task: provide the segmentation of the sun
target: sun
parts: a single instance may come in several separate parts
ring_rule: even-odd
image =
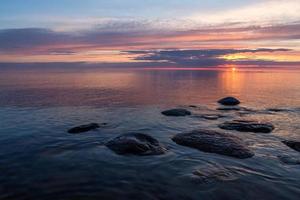
[[[234,67],[232,67],[231,70],[233,72],[235,72],[237,69]]]

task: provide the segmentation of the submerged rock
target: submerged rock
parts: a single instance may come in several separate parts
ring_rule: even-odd
[[[224,123],[219,125],[219,126],[221,129],[230,130],[234,130],[238,131],[243,132],[268,133],[272,132],[274,130],[274,126],[270,123],[264,123],[256,121],[244,120],[232,120],[234,121],[224,122]]]
[[[300,158],[292,157],[284,155],[280,155],[279,157],[278,155],[278,159],[282,162],[289,165],[299,165],[300,163]]]
[[[116,153],[121,155],[125,154],[146,155],[157,155],[162,154],[166,152],[166,148],[163,147],[157,140],[150,136],[145,134],[139,133],[131,133],[127,134],[121,135],[110,141],[106,144],[107,147]]]
[[[91,123],[89,124],[82,125],[80,126],[74,127],[68,130],[68,133],[76,134],[77,133],[87,132],[98,128],[100,127],[99,124],[95,123]],[[105,122],[104,124],[106,124]]]
[[[194,171],[193,170],[193,175],[194,175],[198,178],[197,181],[201,183],[222,182],[236,180],[238,177],[238,172],[237,174],[234,170],[221,167],[217,167],[208,165],[201,168]]]
[[[217,120],[217,119],[225,117],[224,115],[214,114],[204,114],[199,117],[209,120]]]
[[[179,109],[173,109],[167,110],[162,112],[163,115],[168,116],[184,116],[191,115],[191,112],[185,109],[177,108]]]
[[[284,141],[282,141],[282,143],[295,150],[300,152],[300,141],[296,141],[286,140]]]
[[[247,158],[254,156],[253,152],[247,148],[240,138],[229,134],[218,132],[210,130],[205,130],[201,129],[199,130],[195,130],[191,132],[186,133],[178,134],[171,139],[177,144],[190,147],[195,148],[201,151],[220,154],[242,159]]]
[[[229,105],[231,106],[240,104],[240,101],[234,97],[226,97],[224,98],[219,100],[218,103],[224,105]]]

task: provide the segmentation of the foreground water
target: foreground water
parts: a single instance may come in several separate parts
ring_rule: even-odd
[[[51,69],[0,69],[0,199],[132,199],[289,199],[298,199],[300,194],[300,165],[285,164],[279,158],[283,156],[298,159],[300,154],[281,143],[282,139],[291,139],[300,140],[300,72],[293,70],[210,71],[200,70],[157,70]],[[276,128],[271,134],[245,133],[226,131],[243,139],[255,154],[253,158],[242,160],[210,153],[206,153],[190,148],[177,145],[170,138],[178,133],[203,128],[220,131],[218,125],[225,121],[242,118],[268,121],[273,123]],[[168,148],[167,154],[156,156],[118,156],[103,145],[108,141],[126,132],[141,132],[153,136]],[[253,109],[255,112],[235,111],[216,111],[218,98],[230,95],[238,97],[242,102],[241,106]],[[91,122],[108,123],[108,127],[77,135],[68,134],[67,130],[71,127]],[[176,107],[188,108],[194,115],[175,118],[161,115],[162,110]],[[216,120],[207,120],[199,117],[199,114],[219,113],[226,117]],[[280,112],[267,111],[268,108],[283,108]]]

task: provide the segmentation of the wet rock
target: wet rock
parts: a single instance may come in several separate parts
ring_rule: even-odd
[[[150,136],[145,134],[139,133],[131,133],[127,134],[121,135],[110,141],[106,144],[107,147],[116,153],[121,155],[126,154],[143,155],[141,156],[148,155],[157,155],[162,154],[166,152],[166,148],[161,145],[157,140]]]
[[[274,112],[281,112],[290,111],[288,109],[280,108],[268,108],[267,111]]]
[[[217,119],[225,117],[224,115],[212,114],[204,114],[200,116],[203,118],[209,120],[217,120]]]
[[[280,155],[279,157],[278,155],[278,159],[282,162],[289,165],[300,165],[300,158],[292,157],[284,155]]]
[[[234,97],[226,97],[224,98],[219,100],[218,103],[223,105],[227,105],[225,106],[229,105],[231,106],[240,104],[240,101]]]
[[[300,152],[300,141],[296,141],[286,140],[284,141],[282,141],[282,143],[295,150]]]
[[[197,177],[198,182],[203,183],[219,182],[232,181],[237,179],[238,178],[238,174],[233,170],[221,167],[216,167],[208,165],[194,171],[193,174],[194,175]]]
[[[221,129],[230,130],[234,130],[242,132],[246,132],[263,133],[269,133],[273,131],[274,130],[274,126],[270,123],[264,123],[256,121],[240,120],[232,120],[234,121],[224,122],[224,123],[219,125],[219,126]]]
[[[190,147],[195,148],[201,151],[220,154],[242,159],[249,158],[255,155],[253,152],[247,148],[240,138],[229,134],[218,132],[210,130],[205,130],[201,129],[199,130],[195,130],[191,132],[179,134],[173,137],[172,140],[177,144]]]
[[[217,110],[224,111],[240,111],[241,109],[241,107],[237,107],[231,106],[229,107],[221,107],[217,108]]]
[[[189,105],[190,108],[197,108],[197,106],[195,105]]]
[[[100,127],[99,124],[95,123],[91,123],[89,124],[82,125],[80,126],[74,127],[68,130],[68,133],[76,134],[79,133],[86,132],[96,129]],[[105,124],[107,123],[102,123]]]
[[[191,115],[191,112],[185,109],[181,109],[179,108],[177,109],[173,109],[167,110],[162,112],[163,115],[168,116],[184,116]]]

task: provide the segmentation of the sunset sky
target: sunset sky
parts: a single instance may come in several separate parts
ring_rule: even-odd
[[[205,67],[218,66],[234,64],[243,65],[300,66],[300,0],[228,0],[224,1],[216,0],[205,1],[201,0],[101,0],[7,0],[0,3],[0,63],[71,62],[87,62],[107,64],[115,63],[128,66],[154,66]]]

